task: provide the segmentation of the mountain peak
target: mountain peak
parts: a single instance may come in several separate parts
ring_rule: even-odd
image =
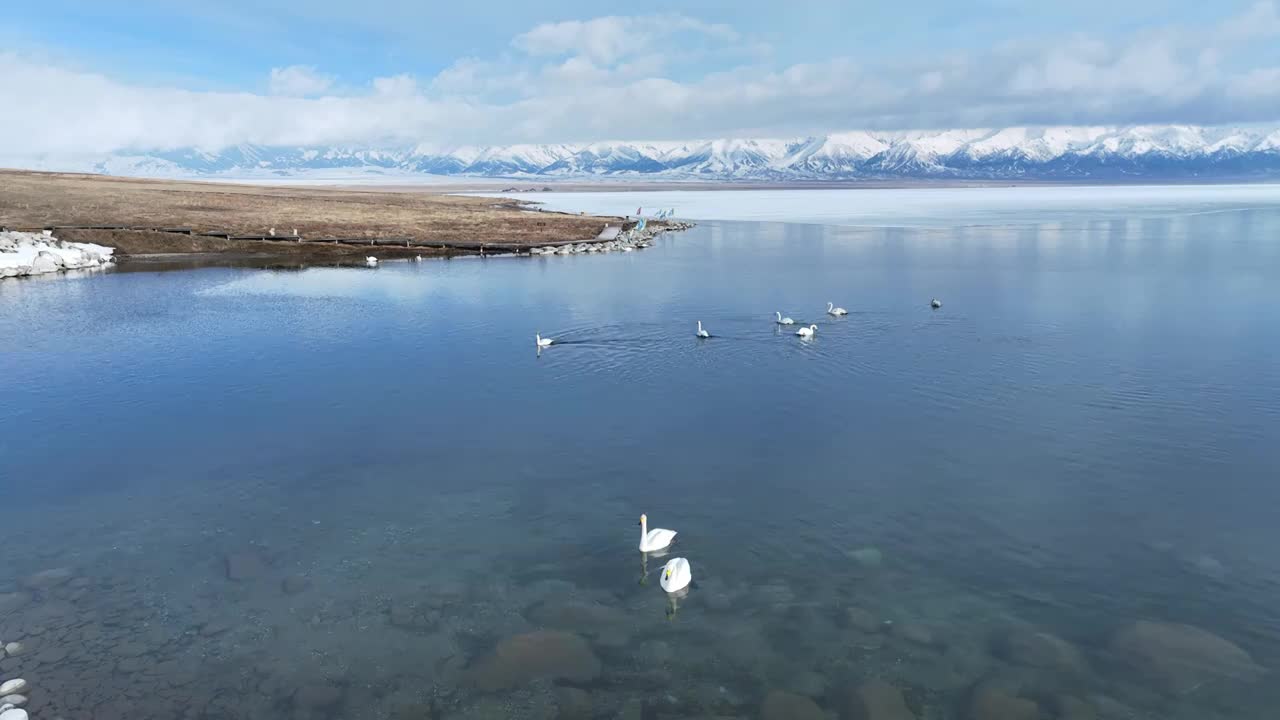
[[[633,142],[615,141],[574,144],[522,144],[502,146],[467,146],[444,150],[426,141],[410,147],[273,147],[244,144],[218,150],[190,148],[157,152],[130,151],[89,158],[0,159],[0,164],[50,170],[73,170],[144,176],[249,178],[266,175],[275,178],[302,176],[315,171],[524,178],[570,178],[621,177],[665,179],[760,180],[908,179],[913,178],[1091,180],[1126,179],[1280,179],[1280,126],[1211,127],[1149,124],[1119,127],[1083,126],[1039,126],[882,132],[857,130],[810,137],[776,138],[721,138],[690,141]]]

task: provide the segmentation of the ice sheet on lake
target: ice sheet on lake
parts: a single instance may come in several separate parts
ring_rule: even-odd
[[[1280,207],[1280,184],[1247,185],[1071,186],[979,188],[813,189],[711,190],[548,193],[537,196],[546,209],[623,216],[634,212],[636,207],[675,208],[675,219],[766,221],[878,226],[944,226],[998,224],[1004,225],[1180,215],[1264,207]]]
[[[49,235],[11,231],[0,232],[0,278],[52,273],[65,270],[95,268],[113,262],[113,248],[90,243],[78,243],[61,241]]]

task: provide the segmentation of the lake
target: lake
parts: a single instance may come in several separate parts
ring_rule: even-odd
[[[554,208],[620,214],[665,206],[701,223],[638,253],[383,263],[378,269],[213,267],[174,272],[130,271],[0,282],[0,640],[23,648],[0,661],[0,678],[26,678],[33,718],[110,718],[822,718],[1021,720],[1272,718],[1280,693],[1268,674],[1280,666],[1280,364],[1274,290],[1280,267],[1280,188],[1248,187],[538,194]],[[671,555],[650,558],[637,551],[639,515],[679,533]],[[664,562],[688,557],[694,584],[677,598],[658,587]],[[793,328],[812,322],[817,333],[802,341]],[[557,338],[539,354],[533,335]],[[714,337],[694,338],[699,319]],[[775,310],[799,325],[776,326]]]

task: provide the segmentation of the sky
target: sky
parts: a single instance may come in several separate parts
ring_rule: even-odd
[[[620,3],[578,0],[451,2],[412,0],[45,0],[9,4],[0,19],[0,155],[66,155],[196,148],[212,151],[238,144],[450,148],[462,145],[797,136],[858,129],[885,130],[996,127],[1015,125],[1239,124],[1280,121],[1280,0],[1023,2],[1012,0],[797,0]]]

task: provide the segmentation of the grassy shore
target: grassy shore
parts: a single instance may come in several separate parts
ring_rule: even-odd
[[[251,254],[290,257],[336,257],[369,253],[368,244],[240,240],[199,236],[200,231],[263,236],[272,228],[283,237],[295,231],[305,240],[404,238],[437,246],[433,249],[378,245],[377,255],[475,253],[477,243],[529,246],[594,239],[609,222],[617,223],[620,219],[545,212],[530,212],[521,200],[459,197],[418,190],[401,190],[239,185],[122,178],[76,174],[0,171],[0,226],[17,229],[35,229],[52,226],[127,226],[130,230],[58,229],[58,238],[113,246],[123,256],[177,253]],[[131,228],[190,228],[194,234]]]

